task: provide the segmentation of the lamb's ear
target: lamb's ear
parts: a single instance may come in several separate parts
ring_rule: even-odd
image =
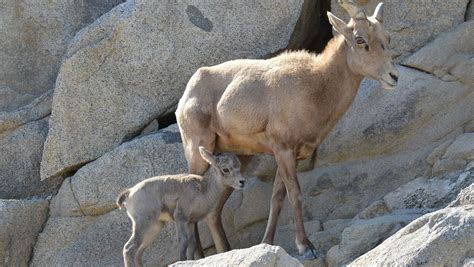
[[[327,12],[328,18],[331,25],[333,26],[334,30],[343,35],[347,42],[351,43],[352,32],[350,28],[348,27],[344,21],[340,19],[330,12]]]
[[[199,146],[199,150],[201,157],[205,160],[210,164],[216,166],[217,164],[217,160],[215,156],[209,151],[204,148],[203,146]]]

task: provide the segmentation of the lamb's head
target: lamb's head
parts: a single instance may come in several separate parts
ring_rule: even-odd
[[[338,33],[342,34],[349,47],[347,58],[348,64],[352,71],[379,81],[384,89],[391,90],[395,88],[398,82],[399,73],[392,61],[392,56],[388,48],[390,40],[388,32],[384,30],[383,23],[383,3],[379,3],[371,17],[367,17],[362,9],[361,9],[350,0],[338,0],[338,3],[347,11],[351,18],[348,24],[347,24],[328,11],[328,17],[331,24]]]
[[[214,155],[203,147],[199,146],[199,151],[204,160],[205,160],[210,164],[210,168],[214,168],[215,172],[219,177],[218,178],[226,185],[232,187],[236,189],[240,189],[244,187],[245,180],[240,171],[241,164],[238,158],[235,154],[231,153],[223,153],[218,155]]]

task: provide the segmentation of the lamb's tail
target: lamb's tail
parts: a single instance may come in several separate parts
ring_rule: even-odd
[[[120,208],[124,207],[124,203],[125,203],[129,195],[130,191],[131,190],[127,189],[122,192],[121,192],[117,198],[116,203],[119,209],[122,209]]]

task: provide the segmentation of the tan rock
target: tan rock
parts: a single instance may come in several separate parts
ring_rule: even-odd
[[[297,259],[293,258],[285,252],[285,250],[277,246],[272,246],[265,244],[261,244],[250,248],[234,250],[224,253],[219,254],[196,261],[184,261],[173,264],[171,266],[242,266],[276,267],[280,266],[282,267],[303,266]]]
[[[48,201],[44,200],[0,200],[0,266],[27,266],[38,234],[42,229],[44,223],[47,217],[48,209]]]
[[[48,118],[44,118],[23,125],[8,134],[0,140],[0,198],[6,199],[13,198],[19,198],[53,192],[62,181],[62,177],[55,177],[46,181],[41,181],[39,175],[40,164],[44,141],[45,141],[48,129]]]
[[[3,40],[0,44],[0,64],[0,111],[11,111],[27,103],[53,87],[60,64],[67,47],[68,43],[81,28],[90,23],[122,1],[119,0],[65,1],[45,1],[27,0],[23,1],[9,0],[1,0],[0,21],[0,40]]]
[[[471,257],[474,250],[474,205],[465,205],[460,207],[446,208],[423,216],[414,221],[386,240],[374,249],[353,261],[349,266],[399,265],[408,266],[418,265],[423,266],[460,266]]]

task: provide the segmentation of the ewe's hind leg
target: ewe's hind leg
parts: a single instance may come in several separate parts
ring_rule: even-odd
[[[150,245],[160,232],[165,222],[155,221],[147,221],[143,222],[134,223],[131,237],[125,245],[123,251],[124,261],[125,267],[134,266],[142,266],[142,255],[145,249]]]

